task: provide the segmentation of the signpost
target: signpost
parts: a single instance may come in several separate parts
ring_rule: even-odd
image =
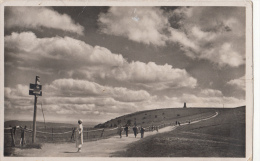
[[[32,139],[32,143],[34,143],[36,139],[36,124],[37,108],[37,98],[38,96],[42,96],[42,85],[40,85],[40,77],[38,76],[36,76],[35,80],[35,84],[30,84],[29,95],[34,95],[34,109],[33,124],[33,130]]]

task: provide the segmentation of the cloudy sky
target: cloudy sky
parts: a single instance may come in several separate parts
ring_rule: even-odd
[[[5,73],[5,120],[32,120],[34,96],[29,96],[29,83],[34,83],[36,74],[40,76],[43,90],[43,96],[38,98],[38,120],[43,121],[40,105],[42,103],[46,121],[67,122],[76,122],[80,117],[87,122],[99,123],[125,114],[143,110],[182,107],[185,101],[189,107],[233,107],[245,105],[245,7],[239,7],[5,7],[4,41],[5,49],[4,61]]]

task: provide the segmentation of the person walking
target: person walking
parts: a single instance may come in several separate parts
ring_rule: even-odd
[[[144,129],[141,125],[141,131],[140,129],[141,134],[141,138],[145,137],[144,136],[145,127]]]
[[[26,125],[24,128],[20,126],[21,132],[20,146],[22,147],[26,144],[25,137],[25,131],[27,127]]]
[[[125,127],[126,137],[128,137],[128,134],[129,126],[128,127],[127,123]]]
[[[118,128],[118,133],[120,137],[121,138],[122,138],[122,134],[123,128],[122,129],[121,124]]]
[[[83,143],[83,124],[82,126],[83,121],[81,120],[82,119],[78,120],[78,126],[76,132],[76,148],[78,148],[78,151],[76,152],[81,152],[81,150]]]
[[[136,126],[135,125],[133,129],[135,137],[135,139],[138,133],[138,130]]]

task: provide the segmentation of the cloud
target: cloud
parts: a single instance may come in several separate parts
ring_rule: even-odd
[[[236,88],[243,90],[247,89],[246,88],[245,76],[243,76],[237,79],[234,79],[227,82],[227,84]]]
[[[180,43],[181,47],[185,55],[194,59],[204,59],[219,65],[221,67],[228,65],[232,67],[237,67],[245,63],[245,21],[243,18],[245,13],[244,9],[240,8],[230,8],[208,7],[192,7],[187,9],[186,7],[183,7],[173,11],[173,16],[182,16],[178,21],[179,27],[176,29],[171,29],[171,40]],[[180,36],[177,35],[181,35],[181,39]]]
[[[5,36],[5,48],[10,50],[6,55],[25,61],[26,60],[31,60],[38,61],[47,60],[50,66],[56,66],[57,60],[62,69],[67,66],[71,67],[71,65],[81,65],[85,64],[94,65],[105,65],[109,66],[120,65],[125,61],[121,55],[116,54],[112,54],[108,49],[98,46],[94,47],[89,45],[82,41],[68,37],[37,38],[35,34],[31,32],[27,32],[17,33],[13,32],[11,35]]]
[[[178,45],[185,55],[193,59],[204,59],[219,65],[221,67],[226,66],[237,67],[245,63],[245,20],[243,19],[245,12],[244,8],[231,7],[227,8],[213,7],[182,7],[172,10],[164,10],[158,7],[111,7],[107,13],[102,13],[99,15],[100,29],[101,32],[106,34],[125,37],[133,41],[146,44],[158,46],[164,46],[169,43],[179,44]],[[131,17],[138,17],[138,19],[131,20]]]
[[[53,29],[57,29],[70,32],[76,33],[80,35],[83,35],[84,27],[79,24],[77,24],[73,21],[69,15],[65,14],[61,14],[48,7],[5,7],[6,12],[4,13],[6,14],[5,21],[5,27],[7,28],[20,27],[38,29],[42,27],[50,28]]]
[[[168,25],[168,19],[163,15],[163,11],[158,8],[154,7],[111,7],[107,13],[101,13],[98,20],[100,24],[101,28],[101,32],[111,35],[122,36],[134,41],[141,42],[145,44],[152,44],[156,45],[161,46],[165,45],[165,39],[167,38],[163,33],[165,29]]]
[[[140,90],[136,91],[121,87],[115,87],[103,86],[98,84],[94,82],[91,82],[84,80],[64,79],[60,79],[53,81],[51,84],[46,86],[46,91],[48,95],[61,96],[71,96],[75,97],[92,96],[98,96],[96,97],[102,96],[115,98],[117,100],[125,102],[134,102],[143,101],[150,98],[151,97],[149,93],[143,90]]]
[[[212,97],[217,97],[215,96],[219,97],[222,97],[223,95],[221,91],[212,89],[205,89],[201,90],[200,94],[203,96]]]
[[[5,87],[4,90],[5,97],[9,97],[8,98],[19,96],[24,97],[28,96],[29,92],[29,86],[24,85],[20,84],[17,84],[19,85],[15,85],[17,86],[13,89],[9,87]]]
[[[107,79],[123,82],[129,82],[136,86],[140,84],[144,87],[151,88],[159,90],[169,88],[178,88],[183,87],[194,88],[197,84],[197,80],[188,74],[185,69],[174,68],[170,65],[167,64],[163,65],[157,65],[156,63],[152,62],[145,63],[137,61],[129,62],[120,54],[115,54],[105,48],[97,46],[94,47],[85,43],[85,42],[68,37],[38,38],[31,32],[24,32],[20,33],[13,33],[10,35],[5,36],[5,48],[7,51],[5,54],[6,57],[11,57],[11,62],[27,62],[20,64],[15,64],[16,67],[22,70],[28,70],[32,65],[35,71],[40,71],[44,74],[51,74],[58,71],[59,72],[66,69],[68,77],[79,77],[94,81],[98,79],[106,80]],[[6,63],[10,62],[7,59]]]
[[[54,81],[50,84],[43,85],[43,91],[44,95],[38,99],[38,104],[43,104],[44,110],[47,115],[52,115],[52,113],[63,115],[68,115],[75,114],[80,115],[84,113],[88,115],[100,115],[100,117],[106,114],[115,114],[119,115],[134,112],[138,109],[135,103],[146,101],[153,97],[147,92],[143,90],[138,90],[136,91],[125,88],[119,87],[115,87],[103,86],[96,83],[82,80],[64,79],[60,79]],[[5,87],[5,111],[13,111],[20,112],[31,111],[33,108],[34,100],[32,96],[29,96],[28,90],[29,90],[28,86],[24,85],[17,85],[15,88]]]

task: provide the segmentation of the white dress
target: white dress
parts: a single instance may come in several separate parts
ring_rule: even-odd
[[[78,126],[76,132],[76,146],[77,148],[81,148],[83,143],[83,125],[82,124],[78,124]]]

